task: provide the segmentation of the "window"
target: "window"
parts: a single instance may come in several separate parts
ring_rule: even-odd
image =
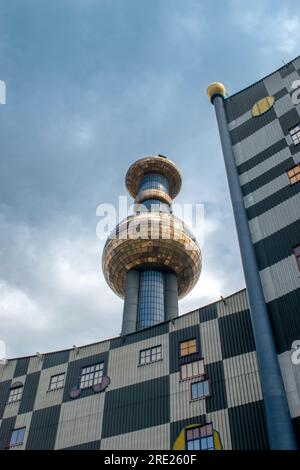
[[[10,389],[7,403],[10,404],[21,400],[23,388],[23,384],[16,386],[12,386]]]
[[[97,364],[83,368],[82,368],[81,372],[80,381],[80,388],[82,389],[90,387],[94,386],[92,385],[100,384],[102,380],[104,367],[104,362]]]
[[[162,346],[160,345],[158,346],[140,351],[140,355],[139,364],[142,365],[155,362],[162,359]]]
[[[192,340],[185,341],[180,343],[180,356],[184,356],[197,352],[197,350],[196,339],[190,339]]]
[[[205,380],[197,382],[191,384],[191,399],[194,400],[210,396],[210,393],[209,380]]]
[[[300,272],[300,244],[294,248],[294,253],[297,263],[299,270]]]
[[[25,427],[21,427],[23,428],[19,428],[12,431],[10,439],[9,446],[7,447],[12,447],[23,444],[24,437],[25,433]]]
[[[51,377],[49,387],[49,391],[58,389],[64,387],[65,373],[60,373],[62,374],[58,374]]]
[[[204,375],[205,374],[204,367],[204,362],[203,360],[200,360],[186,364],[181,365],[181,379],[187,379]]]
[[[293,128],[289,131],[293,141],[294,145],[298,145],[300,142],[300,122],[298,125]]]
[[[300,181],[300,164],[298,164],[289,170],[287,172],[289,178],[290,184],[294,184]]]
[[[186,430],[186,434],[187,450],[214,450],[213,428],[211,423],[206,425],[201,426]]]
[[[252,116],[255,117],[262,115],[270,109],[271,109],[274,104],[275,100],[273,96],[268,96],[261,99],[257,102],[256,102],[252,108]]]

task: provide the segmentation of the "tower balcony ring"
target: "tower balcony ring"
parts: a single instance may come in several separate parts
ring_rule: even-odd
[[[140,204],[144,201],[148,199],[155,199],[159,200],[164,203],[166,203],[170,206],[171,206],[172,200],[170,196],[165,192],[161,190],[157,189],[146,189],[148,190],[141,191],[138,193],[135,199],[134,203],[136,204]]]
[[[103,251],[102,264],[103,273],[108,284],[115,293],[123,298],[125,293],[125,287],[126,273],[132,269],[155,269],[173,272],[177,276],[179,298],[183,298],[194,286],[199,278],[201,270],[201,252],[199,246],[190,232],[182,222],[171,214],[143,213],[142,214],[130,216],[119,224],[116,230],[117,238],[108,238]],[[137,226],[143,227],[140,234],[135,231]],[[167,229],[169,237],[165,238]]]
[[[127,189],[130,195],[134,198],[137,196],[141,180],[146,174],[153,173],[158,173],[165,177],[169,184],[169,194],[172,200],[174,199],[181,189],[181,175],[175,164],[170,160],[164,157],[158,156],[149,156],[138,160],[131,165],[127,172],[125,180]]]

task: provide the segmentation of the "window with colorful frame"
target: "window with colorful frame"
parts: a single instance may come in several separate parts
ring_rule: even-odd
[[[210,381],[207,379],[199,381],[198,381],[191,384],[191,400],[203,399],[203,398],[211,396],[210,395]]]
[[[188,379],[201,376],[204,376],[205,374],[204,360],[202,359],[200,360],[191,362],[186,364],[182,364],[180,368],[180,376],[182,380]]]
[[[298,164],[288,170],[287,172],[290,183],[292,185],[297,183],[300,182],[300,164]]]
[[[157,346],[145,349],[140,351],[139,356],[139,365],[143,365],[151,363],[158,361],[162,359],[162,344]]]
[[[295,247],[294,246],[293,252],[294,250],[294,256],[295,256],[299,271],[300,271],[300,244]]]
[[[80,377],[80,381],[79,385],[81,389],[83,389],[91,387],[102,382],[102,380],[104,369],[104,363],[102,362],[97,364],[96,364],[82,368]]]
[[[18,445],[22,445],[24,440],[25,433],[26,427],[24,427],[15,429],[11,432],[10,441],[8,447],[10,448]]]
[[[186,430],[186,450],[214,450],[213,427],[211,423],[210,424],[206,424],[202,426],[193,427]]]
[[[197,352],[197,345],[196,338],[194,338],[189,340],[181,342],[180,345],[180,357],[183,357],[193,353]]]

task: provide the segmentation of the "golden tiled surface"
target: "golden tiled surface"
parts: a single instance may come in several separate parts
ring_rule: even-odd
[[[137,195],[140,182],[144,175],[148,173],[158,173],[165,177],[169,184],[169,194],[172,200],[174,199],[181,189],[181,175],[175,164],[170,160],[166,158],[158,156],[149,156],[138,160],[131,165],[127,172],[125,180],[127,189],[130,195],[135,198]]]
[[[157,199],[163,202],[168,204],[170,206],[172,202],[172,200],[168,194],[164,191],[156,189],[146,189],[148,190],[141,191],[138,193],[135,199],[135,204],[139,204],[148,199]]]
[[[180,298],[184,297],[194,286],[198,280],[201,270],[201,253],[198,244],[192,237],[190,232],[179,219],[168,213],[161,214],[157,213],[144,213],[137,215],[133,215],[121,222],[117,228],[117,238],[109,238],[104,248],[102,260],[103,271],[108,284],[120,297],[124,297],[126,274],[128,270],[147,267],[169,270],[176,274],[178,283],[178,293]]]

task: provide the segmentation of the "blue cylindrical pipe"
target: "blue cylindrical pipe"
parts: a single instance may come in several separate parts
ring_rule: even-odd
[[[275,450],[293,450],[297,449],[296,441],[281,373],[276,350],[274,338],[266,305],[255,254],[247,218],[238,174],[235,162],[231,140],[228,128],[223,97],[216,93],[211,100],[214,105],[223,153],[238,238],[249,303],[258,359],[261,383],[264,399],[266,415],[266,422],[270,448]]]

